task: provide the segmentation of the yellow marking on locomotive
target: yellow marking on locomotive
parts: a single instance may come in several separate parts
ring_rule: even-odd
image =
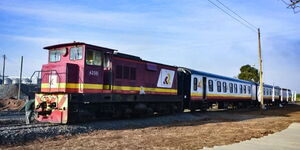
[[[94,84],[78,83],[56,83],[58,84],[58,88],[66,88],[81,89],[103,89],[103,85],[101,84]],[[50,83],[42,83],[41,88],[51,88],[49,84]]]
[[[143,90],[146,92],[162,92],[173,93],[177,93],[177,89],[171,89],[157,88],[153,88],[143,87]],[[125,86],[113,86],[113,90],[122,90],[129,91],[131,90],[136,91],[140,91],[141,89],[141,87],[137,87]]]
[[[65,88],[82,89],[109,89],[109,86],[111,85],[94,84],[78,83],[58,83],[58,88]],[[173,93],[177,93],[177,89],[171,89],[159,88],[155,88],[143,87],[143,90],[146,92],[160,92]],[[132,91],[140,91],[141,89],[141,87],[123,86],[112,86],[113,90],[117,90]],[[50,88],[49,83],[42,83],[41,88]]]

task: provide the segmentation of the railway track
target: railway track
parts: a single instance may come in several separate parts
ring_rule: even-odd
[[[58,126],[61,124],[51,124],[39,123],[37,124],[28,124],[30,125],[24,124],[11,124],[0,126],[0,132],[3,131],[8,131],[19,130],[23,130],[37,128],[50,127],[54,126]]]

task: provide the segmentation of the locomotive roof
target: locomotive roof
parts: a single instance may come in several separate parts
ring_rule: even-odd
[[[132,55],[118,52],[114,52],[114,56],[115,56],[128,59],[139,61],[144,61],[142,62],[149,63],[158,65],[162,65],[165,66],[178,68],[179,67],[175,66],[159,63],[146,60],[143,59],[137,56]]]
[[[220,79],[228,80],[232,81],[245,83],[250,84],[255,84],[255,82],[245,81],[247,80],[242,80],[234,78],[232,78],[224,76],[214,74],[206,72],[201,71],[197,71],[192,69],[184,68],[187,69],[193,74],[195,74],[204,75],[210,77],[214,77]]]
[[[71,43],[65,43],[53,45],[44,47],[44,49],[50,50],[49,49],[57,48],[61,47],[70,46],[75,45],[73,46],[80,45],[85,45],[98,48],[104,49],[110,51],[117,51],[117,50],[109,48],[98,46],[90,44],[87,44],[83,42],[75,42],[75,41]]]

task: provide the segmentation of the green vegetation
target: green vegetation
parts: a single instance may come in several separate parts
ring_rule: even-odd
[[[250,81],[254,82],[258,82],[259,80],[259,76],[258,69],[254,68],[256,67],[251,67],[248,63],[248,65],[245,65],[240,68],[240,74],[238,76],[239,79]]]
[[[296,99],[298,101],[300,101],[300,94],[297,94]]]

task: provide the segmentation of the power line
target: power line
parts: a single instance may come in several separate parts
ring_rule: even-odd
[[[243,18],[234,11],[218,0],[215,0],[227,9],[233,13],[237,16],[244,21],[249,25],[256,29],[259,28],[249,22],[245,19]]]
[[[250,25],[246,24],[247,22],[246,20],[246,23],[243,22],[229,13],[219,6],[210,0],[208,0],[209,2],[219,9],[224,13],[231,17],[231,18],[235,20],[252,31],[256,33],[257,33],[256,29],[257,29],[253,24],[253,26],[249,24]]]
[[[283,3],[287,5],[287,8],[292,9],[293,9],[294,13],[296,13],[300,12],[300,11],[296,11],[296,8],[300,8],[300,7],[296,5],[299,3],[300,3],[300,0],[290,0],[291,3],[290,4],[285,1],[286,0],[281,0]]]

